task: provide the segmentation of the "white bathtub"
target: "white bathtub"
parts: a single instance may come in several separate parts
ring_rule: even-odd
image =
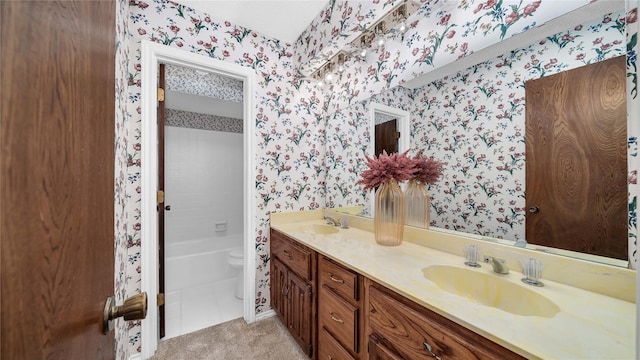
[[[165,305],[166,339],[202,329],[226,321],[242,316],[242,301],[234,298],[235,286],[238,274],[236,270],[229,268],[227,256],[231,249],[243,246],[242,234],[172,243],[165,246]]]
[[[243,246],[243,239],[241,234],[185,241],[171,244],[166,244],[165,249],[165,291],[178,290],[229,279],[238,276],[228,268],[227,255],[231,249]]]

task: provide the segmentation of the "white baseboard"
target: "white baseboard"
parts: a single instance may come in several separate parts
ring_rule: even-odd
[[[275,311],[272,309],[268,310],[259,314],[257,314],[255,320],[258,321],[263,320],[276,315]]]
[[[129,359],[130,360],[142,360],[142,355],[141,353],[137,353],[135,354],[130,356]]]

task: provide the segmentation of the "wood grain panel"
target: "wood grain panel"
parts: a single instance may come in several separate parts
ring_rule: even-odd
[[[318,352],[318,358],[324,360],[355,360],[355,358],[346,350],[341,346],[339,342],[335,339],[324,329],[319,329]]]
[[[157,111],[158,131],[158,189],[164,191],[165,189],[165,105],[165,101],[158,101]],[[158,277],[159,293],[164,295],[165,291],[165,202],[157,204],[158,218]],[[164,339],[166,332],[165,304],[158,305],[159,325],[159,337]],[[158,84],[160,89],[165,89],[165,65],[160,63],[158,71]]]
[[[358,301],[360,294],[360,282],[358,274],[335,263],[329,259],[323,256],[320,256],[318,271],[318,286],[320,289],[324,286],[329,288],[342,297],[349,300]]]
[[[397,120],[395,119],[381,124],[375,125],[375,155],[377,156],[385,150],[389,154],[393,153],[398,152],[398,138],[400,134],[397,130]]]
[[[359,350],[359,325],[360,310],[344,300],[327,287],[325,286],[319,288],[318,315],[318,322],[320,327],[326,329],[347,349],[357,354]]]
[[[526,212],[526,239],[530,243],[627,260],[627,185],[625,57],[623,56],[576,69],[526,82],[526,209],[536,205],[540,210],[536,213]]]
[[[432,358],[431,354],[425,348],[425,342],[431,346],[434,353],[444,359],[467,359],[471,360],[480,359],[522,359],[522,357],[443,317],[402,297],[372,282],[368,288],[369,298],[367,314],[369,318],[370,332],[380,339],[385,339],[384,343],[390,352],[396,353],[407,359],[421,359]]]
[[[288,267],[305,280],[311,280],[315,272],[315,268],[311,266],[316,264],[312,260],[313,251],[303,246],[298,244],[276,231],[271,231],[271,247],[273,256],[280,258]]]
[[[307,355],[311,355],[312,336],[316,332],[311,330],[315,323],[312,319],[311,300],[312,291],[312,287],[292,272],[290,270],[287,275],[288,279],[287,315],[288,317],[287,323],[290,332],[296,341]]]
[[[107,336],[102,335],[102,312],[106,296],[114,292],[114,205],[115,5],[112,1],[1,1],[0,5],[1,41],[1,100],[0,231],[2,235],[1,252],[1,358],[6,359],[110,359],[114,357],[113,331]]]

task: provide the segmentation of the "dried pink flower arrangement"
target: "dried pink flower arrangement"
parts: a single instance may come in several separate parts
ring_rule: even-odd
[[[444,163],[438,161],[431,157],[427,158],[421,151],[414,156],[412,160],[416,169],[413,178],[425,184],[434,184],[438,181],[442,174],[442,168]]]
[[[401,154],[397,153],[393,153],[389,155],[384,151],[377,157],[371,158],[365,155],[369,169],[362,172],[361,176],[362,178],[356,183],[364,185],[364,190],[374,189],[383,183],[393,179],[399,182],[408,180],[412,178],[417,170],[415,165],[415,161],[407,156],[408,151]]]

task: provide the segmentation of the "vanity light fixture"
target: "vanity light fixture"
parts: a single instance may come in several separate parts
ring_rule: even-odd
[[[387,35],[394,32],[398,32],[403,34],[408,30],[407,19],[419,9],[420,5],[413,1],[409,0],[405,0],[400,4],[392,9],[359,36],[355,40],[351,42],[351,46],[356,49],[361,59],[364,59],[368,50],[371,46],[374,39],[377,39],[376,44],[378,48],[384,47]]]
[[[342,74],[345,69],[345,64],[353,57],[365,61],[369,49],[372,45],[374,40],[377,40],[375,44],[379,48],[384,47],[387,35],[392,32],[397,32],[404,34],[408,28],[406,21],[421,6],[412,0],[405,0],[393,8],[369,28],[365,30],[349,44],[348,48],[353,50],[348,51],[344,50],[339,51],[324,61],[322,65],[309,76],[317,82],[317,86],[323,86],[325,82],[331,82],[337,74]]]
[[[345,64],[348,60],[348,55],[345,51],[340,51],[326,61],[323,65],[310,75],[310,77],[317,81],[319,86],[323,86],[323,81],[330,82],[334,79],[335,74],[342,74],[345,69]]]

